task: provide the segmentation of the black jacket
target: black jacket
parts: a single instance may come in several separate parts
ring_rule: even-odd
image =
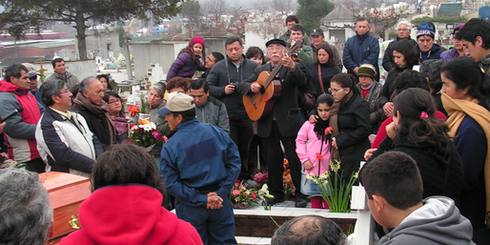
[[[90,129],[102,144],[105,150],[112,143],[118,142],[116,138],[117,134],[114,127],[110,126],[112,123],[105,114],[101,113],[99,114],[95,114],[84,107],[78,104],[74,103],[72,107],[72,110],[82,115],[85,119]]]
[[[417,45],[417,49],[420,55],[419,56],[419,63],[421,63],[426,60],[433,59],[440,59],[440,56],[442,52],[446,51],[446,49],[435,43],[434,43],[432,47],[428,52],[424,52],[420,51],[419,47]]]
[[[306,85],[305,73],[301,71],[298,63],[297,62],[295,69],[290,71],[289,69],[283,67],[278,73],[279,80],[282,80],[282,91],[279,97],[275,98],[274,101],[272,112],[264,116],[258,120],[258,136],[264,138],[269,137],[271,133],[272,125],[274,119],[277,121],[278,129],[282,137],[296,137],[297,133],[304,122],[304,116],[298,102],[298,88]],[[272,64],[266,64],[256,69],[255,76],[250,79],[254,81],[257,79],[255,79],[261,71],[272,71]]]
[[[358,95],[354,95],[350,100],[341,104],[338,113],[338,123],[339,133],[336,140],[339,151],[343,172],[342,176],[345,178],[349,178],[353,171],[359,169],[360,161],[363,161],[364,152],[370,147],[368,136],[371,130],[371,126],[369,120],[369,105]]]
[[[390,42],[384,53],[382,65],[386,72],[387,71],[391,71],[395,66],[393,58],[393,51],[394,47],[397,42],[397,41],[402,40],[397,37],[397,39]],[[410,39],[410,41],[413,45],[415,48],[417,45],[416,40]]]
[[[250,82],[249,78],[254,75],[254,72],[258,65],[248,59],[244,58],[237,69],[236,65],[227,58],[227,59],[222,60],[215,64],[207,76],[206,81],[208,82],[210,90],[210,95],[222,101],[225,105],[227,110],[228,116],[230,120],[248,120],[248,117],[243,106],[242,95],[248,92],[250,88]],[[235,83],[237,87],[234,93],[226,95],[224,89],[226,85],[231,83]]]
[[[316,64],[311,65],[309,69],[308,80],[308,86],[309,92],[311,92],[315,97],[316,98],[322,93],[318,74],[318,63],[314,63]],[[323,83],[324,91],[326,93],[328,92],[328,88],[330,88],[330,79],[335,75],[341,72],[341,71],[337,66],[333,65],[329,66],[325,64],[321,64],[320,66],[322,79]]]
[[[406,153],[415,160],[420,171],[423,183],[423,197],[425,198],[430,196],[439,195],[446,196],[452,198],[458,206],[462,188],[464,184],[462,162],[452,142],[448,141],[443,154],[434,152],[429,144],[417,144],[406,141],[394,144],[390,138],[387,138],[380,146],[373,156],[373,158],[387,151],[398,151]]]

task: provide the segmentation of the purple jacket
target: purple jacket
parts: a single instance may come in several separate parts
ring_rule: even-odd
[[[200,68],[202,68],[202,65],[200,60],[195,60],[195,62],[192,58],[192,55],[187,52],[181,52],[176,59],[169,69],[167,76],[167,81],[176,76],[187,78],[192,78],[195,72]]]
[[[459,57],[459,53],[453,48],[450,49],[445,51],[441,53],[440,58],[446,63],[451,61]]]

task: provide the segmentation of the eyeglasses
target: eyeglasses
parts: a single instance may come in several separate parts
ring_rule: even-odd
[[[329,88],[328,91],[329,93],[334,94],[332,93],[337,93],[343,90],[344,90],[344,88],[336,89]]]

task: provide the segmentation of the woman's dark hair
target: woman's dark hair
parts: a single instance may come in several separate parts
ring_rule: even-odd
[[[318,47],[316,52],[315,55],[315,60],[317,61],[317,65],[319,63],[318,58],[318,51],[321,49],[325,50],[328,54],[329,58],[326,64],[328,66],[334,66],[335,64],[333,62],[333,51],[331,46],[326,44],[325,42]]]
[[[263,51],[258,47],[252,46],[247,49],[245,56],[248,60],[249,59],[256,57],[261,57],[263,61],[262,62],[263,65],[265,61],[265,57]]]
[[[107,88],[108,90],[112,90],[112,87],[110,81],[110,75],[108,74],[100,74],[95,77],[99,80],[101,79],[99,78],[105,78],[107,82]]]
[[[445,122],[435,117],[436,108],[431,94],[426,90],[418,88],[409,88],[398,94],[394,99],[394,114],[397,112],[400,118],[400,122],[397,128],[397,133],[395,137],[395,143],[405,142],[409,142],[416,145],[429,144],[431,150],[435,153],[435,156],[445,156],[447,151],[447,144],[449,143],[448,128]]]
[[[124,117],[125,115],[124,110],[125,112],[123,101],[119,94],[111,90],[107,90],[109,91],[106,91],[103,97],[103,100],[107,103],[109,103],[109,100],[111,96],[116,98],[120,100],[121,102],[122,108],[121,106],[121,111],[120,111],[118,116]]]
[[[442,86],[441,78],[440,73],[441,67],[444,63],[444,61],[440,60],[432,59],[427,60],[423,61],[420,67],[420,73],[422,73],[428,80],[429,86],[431,90],[432,94],[435,94],[441,90]]]
[[[468,95],[474,98],[479,100],[480,105],[484,107],[488,110],[490,110],[490,104],[488,100],[488,96],[490,95],[490,80],[488,75],[484,74],[478,64],[469,57],[460,57],[449,62],[445,64],[441,67],[441,74],[444,74],[447,78],[455,83],[457,89],[460,90],[468,89]]]
[[[391,99],[392,99],[406,89],[411,88],[419,88],[423,89],[427,91],[430,91],[428,82],[426,78],[419,72],[407,69],[403,71],[398,75],[394,81],[393,90],[393,94],[392,92]]]
[[[415,45],[409,40],[403,39],[404,40],[397,41],[394,46],[393,51],[397,51],[403,55],[407,63],[407,67],[408,69],[412,69],[414,65],[418,64],[419,57],[419,53],[418,53]]]
[[[174,89],[175,88],[181,88],[186,92],[189,90],[192,79],[190,78],[177,77],[179,76],[175,77],[174,77],[167,81],[166,88],[164,88],[168,91],[170,91]]]
[[[357,80],[355,76],[351,74],[345,73],[340,73],[335,75],[331,78],[330,82],[334,82],[339,84],[342,88],[349,88],[354,95],[357,95],[358,93],[357,89],[356,88],[356,82]]]
[[[164,187],[161,183],[159,173],[156,168],[154,159],[144,148],[131,144],[115,144],[97,158],[95,165],[93,166],[91,182],[92,182],[93,190],[96,190],[103,187],[115,185],[125,185],[136,184],[145,185],[156,188],[163,194]]]

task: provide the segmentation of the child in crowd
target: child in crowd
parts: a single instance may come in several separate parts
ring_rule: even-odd
[[[171,66],[168,71],[167,77],[167,81],[176,76],[187,78],[192,78],[197,70],[205,70],[204,66],[203,68],[205,53],[205,38],[198,36],[194,36],[191,40],[186,48],[182,49],[176,59]]]
[[[303,168],[301,187],[301,192],[306,195],[312,196],[310,200],[312,208],[328,208],[328,204],[324,201],[320,195],[319,187],[311,181],[306,179],[306,175],[319,176],[328,171],[331,157],[331,139],[326,132],[329,125],[329,119],[330,115],[329,111],[334,102],[333,97],[329,94],[321,94],[318,98],[316,104],[316,114],[317,120],[315,123],[305,122],[299,131],[296,140],[296,152],[302,164]]]

